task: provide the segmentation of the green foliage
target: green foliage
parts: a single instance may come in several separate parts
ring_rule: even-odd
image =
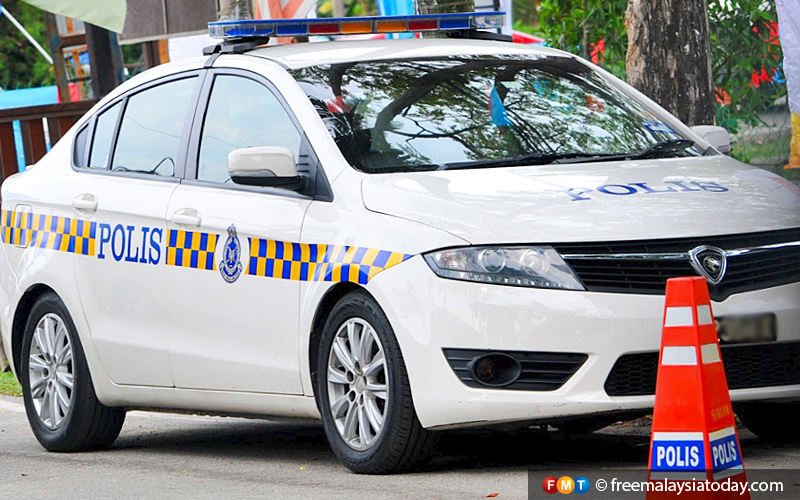
[[[759,115],[787,92],[785,84],[773,84],[771,81],[783,58],[780,44],[773,43],[775,35],[772,25],[777,19],[774,2],[761,0],[709,1],[709,18],[710,40],[714,84],[717,100],[716,123],[736,134],[742,125],[757,125],[760,121]],[[627,38],[624,23],[627,0],[542,0],[540,5],[541,33],[551,46],[590,58],[592,45],[586,50],[582,47],[584,25],[588,26],[590,44],[595,44],[601,39],[605,39],[605,55],[599,64],[621,78],[625,79],[625,57],[627,49]],[[752,85],[754,70],[759,78],[759,86]]]
[[[375,0],[344,0],[345,13],[346,17],[379,15]],[[317,0],[317,13],[318,17],[333,17],[333,4],[332,0]]]
[[[15,26],[4,16],[0,16],[0,88],[5,89],[11,89],[37,87],[56,84],[52,67]],[[2,0],[3,7],[13,15],[46,50],[48,50],[46,31],[43,15],[41,10],[19,0]]]
[[[22,396],[22,389],[14,376],[12,372],[8,371],[9,372],[0,373],[0,395],[5,396]]]
[[[142,60],[142,44],[140,43],[133,44],[121,45],[121,50],[123,57],[123,63],[126,65],[130,65],[138,63]]]
[[[771,26],[777,19],[774,2],[758,0],[729,0],[725,2],[709,2],[709,19],[714,80],[718,101],[723,101],[724,105],[717,105],[717,124],[735,133],[742,124],[755,125],[760,122],[757,113],[771,106],[774,101],[786,93],[786,85],[773,85],[771,81],[782,60],[782,51],[779,44],[771,43],[777,32],[771,32]],[[759,81],[757,87],[753,85],[754,70],[759,78],[763,76],[765,81]]]
[[[627,38],[624,25],[625,12],[628,0],[541,0],[540,7],[541,33],[550,46],[583,56],[588,59],[596,60],[598,64],[623,79],[625,75],[625,56],[627,48]],[[597,54],[596,59],[592,57],[592,51],[599,49],[598,44],[604,47],[604,54]],[[584,47],[584,29],[588,31],[588,45]]]
[[[514,28],[527,33],[534,34],[532,27],[539,25],[539,17],[538,6],[541,0],[512,0],[512,11],[514,24]],[[519,25],[521,29],[517,29]]]

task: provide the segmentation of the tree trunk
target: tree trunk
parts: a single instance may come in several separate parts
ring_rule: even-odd
[[[471,12],[475,10],[474,0],[419,0],[417,4],[418,6],[419,14],[433,14],[448,13]]]
[[[628,49],[626,59],[626,67],[629,83],[647,95],[688,125],[713,124],[715,115],[713,99],[709,33],[707,11],[707,0],[629,0],[625,22],[628,35]]]
[[[94,99],[101,99],[124,81],[124,68],[117,34],[106,29],[85,22],[86,38],[90,61],[92,93]]]

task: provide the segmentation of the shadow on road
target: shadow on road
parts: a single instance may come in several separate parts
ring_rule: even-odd
[[[646,464],[650,436],[600,433],[569,436],[559,432],[530,429],[513,433],[481,431],[454,431],[439,433],[434,455],[421,469],[426,471],[517,466],[531,467],[573,464],[602,463],[604,467],[636,467]],[[336,462],[320,425],[236,420],[218,420],[219,424],[207,423],[196,427],[188,418],[180,425],[150,429],[127,425],[113,450],[138,449],[153,453],[197,454],[208,458],[283,461],[294,463],[309,461]]]

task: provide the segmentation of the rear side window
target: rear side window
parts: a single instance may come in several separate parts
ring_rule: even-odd
[[[95,122],[95,127],[89,159],[88,167],[95,169],[107,169],[113,136],[120,110],[123,102],[119,102],[99,115]]]
[[[76,167],[87,167],[86,158],[86,143],[88,136],[89,126],[85,125],[76,135],[73,152],[73,162]]]
[[[197,77],[192,77],[159,85],[140,92],[130,97],[125,108],[110,170],[121,172],[131,172],[169,177],[174,176],[183,129]]]

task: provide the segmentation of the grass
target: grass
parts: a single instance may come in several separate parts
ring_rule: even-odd
[[[22,396],[22,389],[14,376],[12,372],[8,371],[9,372],[0,373],[0,395],[7,396]]]
[[[796,181],[800,181],[800,169],[784,169],[783,167],[788,161],[789,156],[790,136],[786,134],[780,135],[775,135],[762,140],[748,141],[743,141],[733,145],[733,152],[732,156],[742,161],[771,171],[780,175],[789,180]]]

